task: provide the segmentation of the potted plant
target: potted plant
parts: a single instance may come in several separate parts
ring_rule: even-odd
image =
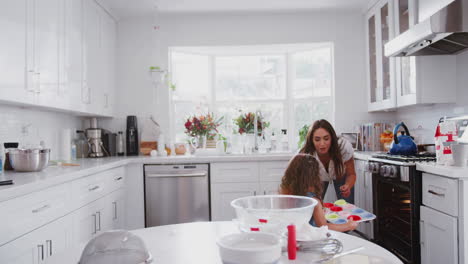
[[[308,125],[304,125],[303,127],[299,129],[299,134],[298,149],[301,149],[303,146],[306,140],[307,132],[308,134],[309,127]]]
[[[188,117],[185,123],[185,127],[186,129],[185,133],[192,137],[197,138],[198,142],[198,148],[205,148],[207,145],[207,140],[213,141],[218,132],[217,128],[222,124],[223,117],[215,118],[214,113],[209,113],[205,115],[196,115]],[[214,142],[214,147],[216,146],[216,142]]]
[[[254,132],[254,124],[255,116],[256,114],[252,112],[248,112],[248,113],[241,114],[240,116],[234,119],[234,123],[238,126],[238,133],[242,135],[242,134],[246,133],[247,134],[253,134]],[[257,118],[257,130],[259,135],[261,134],[262,130],[268,127],[269,127],[270,123],[264,121],[262,115],[260,114]]]

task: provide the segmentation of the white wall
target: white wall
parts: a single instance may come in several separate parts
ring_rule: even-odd
[[[167,67],[168,47],[173,46],[257,45],[268,44],[319,42],[330,41],[335,43],[335,106],[336,110],[335,125],[338,132],[351,131],[356,123],[368,122],[370,120],[393,120],[394,113],[368,114],[367,109],[365,87],[365,56],[364,17],[359,12],[342,11],[332,12],[269,14],[250,13],[240,14],[163,14],[157,19],[160,28],[156,33],[153,29],[154,18],[129,18],[118,23],[117,91],[118,118],[108,126],[123,128],[125,115],[135,114],[142,118],[154,114],[166,133],[169,126],[168,105],[169,89],[165,87],[154,88],[148,76],[148,67],[152,65]]]
[[[59,134],[62,129],[66,128],[70,128],[72,132],[83,126],[80,118],[68,114],[45,111],[29,108],[24,108],[0,104],[0,143],[9,142],[21,142],[25,144],[31,144],[38,145],[41,140],[45,142],[47,147],[51,147],[51,159],[58,159],[59,141]]]
[[[422,127],[421,131],[424,136],[426,143],[433,143],[433,138],[436,126],[439,119],[444,116],[449,116],[464,115],[468,114],[468,52],[464,52],[464,53],[457,55],[457,102],[454,104],[444,104],[420,106],[416,106],[400,109],[397,111],[396,116],[397,119],[405,122],[410,130],[417,131],[417,127]]]

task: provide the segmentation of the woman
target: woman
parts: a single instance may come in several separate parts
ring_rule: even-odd
[[[322,199],[325,195],[330,181],[333,181],[335,188],[337,199],[344,199],[350,203],[354,203],[354,191],[353,187],[356,180],[356,174],[354,166],[353,149],[351,144],[343,138],[338,138],[335,131],[330,123],[323,119],[315,122],[309,129],[306,138],[305,146],[299,152],[313,155],[317,160],[319,164],[319,172],[323,187]]]

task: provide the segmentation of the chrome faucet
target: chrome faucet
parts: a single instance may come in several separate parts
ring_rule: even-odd
[[[255,113],[254,120],[254,146],[253,151],[254,153],[258,153],[259,149],[258,134],[258,123],[260,112],[258,109]]]

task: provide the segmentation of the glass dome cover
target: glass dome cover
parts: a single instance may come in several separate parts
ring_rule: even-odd
[[[88,242],[82,253],[79,264],[104,264],[108,263],[137,264],[152,263],[152,257],[145,244],[141,238],[125,230],[114,230],[105,232],[97,236]]]

